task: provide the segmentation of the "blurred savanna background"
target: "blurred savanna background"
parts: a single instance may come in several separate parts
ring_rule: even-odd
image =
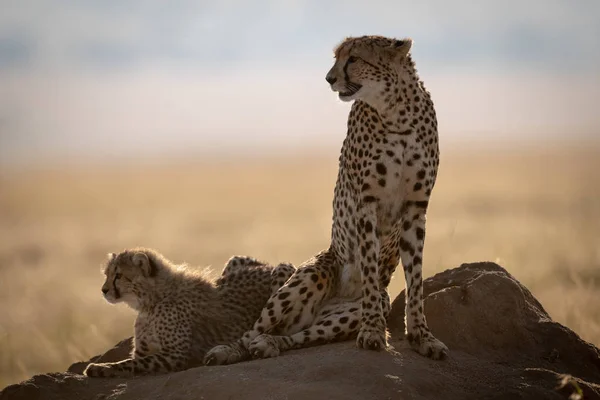
[[[299,264],[328,245],[334,182],[349,104],[340,102],[323,79],[333,60],[332,48],[347,35],[378,34],[414,38],[413,55],[420,73],[436,104],[439,122],[442,160],[428,218],[425,277],[469,261],[490,260],[500,263],[532,290],[553,318],[578,332],[583,338],[600,346],[600,81],[600,3],[593,1],[566,2],[557,0],[456,1],[430,0],[420,2],[283,0],[264,1],[44,0],[0,0],[0,388],[38,373],[64,370],[71,363],[95,355],[132,333],[133,312],[124,306],[111,306],[102,299],[100,267],[107,253],[135,246],[155,247],[173,261],[211,267],[216,275],[232,254],[249,254],[274,262],[286,260]],[[404,288],[403,277],[397,274],[390,287],[393,297]]]

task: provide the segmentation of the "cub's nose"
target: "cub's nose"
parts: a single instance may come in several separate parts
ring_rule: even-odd
[[[107,294],[109,290],[108,288],[102,288],[102,292],[103,294]]]
[[[329,84],[333,85],[337,80],[337,78],[329,75],[326,76],[326,80]]]

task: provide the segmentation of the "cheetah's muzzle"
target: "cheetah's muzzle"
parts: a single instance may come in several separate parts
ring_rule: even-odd
[[[349,89],[347,92],[341,92],[339,93],[339,97],[349,97],[357,93],[362,87],[362,86],[363,85],[350,82],[346,83],[346,88]]]

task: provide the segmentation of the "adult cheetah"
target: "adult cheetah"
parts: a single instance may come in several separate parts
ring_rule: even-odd
[[[327,81],[342,101],[354,101],[348,119],[348,132],[341,151],[338,174],[333,203],[333,223],[330,247],[302,265],[287,283],[272,296],[252,329],[232,346],[220,346],[207,353],[206,362],[210,364],[223,364],[238,361],[242,353],[238,349],[248,348],[255,358],[276,356],[282,351],[321,342],[340,340],[356,336],[358,347],[377,350],[387,346],[386,320],[390,305],[387,290],[392,275],[401,259],[407,287],[406,318],[406,336],[412,347],[421,354],[436,359],[445,358],[448,348],[433,336],[428,328],[423,310],[422,287],[422,260],[425,234],[426,214],[438,167],[438,140],[436,115],[430,95],[420,80],[410,53],[412,39],[397,40],[378,36],[363,36],[344,40],[335,50],[335,63],[326,76]]]
[[[83,373],[91,377],[129,377],[143,374],[179,371],[202,364],[205,352],[216,345],[230,342],[252,327],[269,297],[286,282],[296,269],[290,263],[273,267],[249,257],[234,257],[229,260],[220,278],[215,282],[207,278],[206,274],[175,265],[156,251],[143,248],[136,248],[117,254],[111,253],[105,268],[106,281],[102,287],[103,294],[110,303],[124,302],[139,312],[135,324],[134,349],[130,359],[112,363],[91,363]]]

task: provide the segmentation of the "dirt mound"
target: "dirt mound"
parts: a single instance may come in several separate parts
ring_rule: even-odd
[[[389,321],[393,348],[379,353],[355,349],[352,341],[290,352],[276,359],[261,360],[229,366],[203,367],[168,375],[131,379],[90,379],[79,375],[87,363],[77,363],[71,366],[68,373],[56,373],[36,376],[20,384],[7,387],[0,394],[0,399],[221,399],[457,399],[565,399],[579,387],[586,399],[600,399],[600,351],[567,328],[552,321],[541,305],[528,290],[497,264],[490,263],[474,263],[446,271],[426,280],[424,284],[426,314],[433,333],[450,347],[450,357],[444,361],[431,361],[413,352],[401,338],[404,328],[404,292],[395,299]],[[104,361],[123,359],[132,343],[127,339],[100,357]],[[562,373],[574,375],[564,389],[556,389]]]
[[[544,309],[527,288],[522,285],[503,268],[493,263],[472,263],[437,274],[424,282],[425,312],[431,330],[453,351],[461,351],[479,358],[515,366],[533,366],[549,368],[562,373],[568,373],[600,383],[600,350],[581,339],[571,330],[552,320]],[[393,337],[400,337],[404,329],[404,291],[394,300],[389,320],[389,326]]]

